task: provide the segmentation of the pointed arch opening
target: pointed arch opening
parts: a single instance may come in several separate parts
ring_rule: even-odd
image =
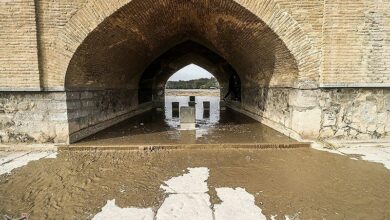
[[[276,34],[274,26],[270,26],[258,16],[233,0],[180,1],[172,0],[157,1],[145,0],[132,0],[122,6],[103,20],[78,44],[66,48],[73,51],[67,67],[64,85],[67,93],[69,128],[70,135],[78,138],[102,128],[101,123],[111,125],[131,115],[153,108],[164,105],[164,91],[166,82],[173,73],[187,65],[193,63],[206,69],[218,79],[222,94],[228,94],[231,75],[236,75],[240,83],[240,97],[228,103],[249,113],[275,121],[279,125],[291,128],[292,112],[288,98],[293,90],[306,83],[311,85],[312,80],[302,76],[303,67],[311,69],[311,64],[304,65],[308,56],[302,59],[291,42],[284,40],[286,36]],[[170,13],[173,7],[178,11],[174,14]]]

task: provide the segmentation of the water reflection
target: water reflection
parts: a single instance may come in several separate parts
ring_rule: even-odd
[[[220,97],[212,96],[195,96],[196,118],[196,122],[199,127],[207,127],[212,126],[218,123],[220,119]],[[189,96],[165,96],[165,120],[168,125],[172,127],[176,128],[180,125],[180,121],[179,121],[177,109],[178,109],[183,106],[189,106],[190,98]]]

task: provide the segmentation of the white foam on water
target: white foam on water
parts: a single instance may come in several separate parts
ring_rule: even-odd
[[[231,189],[233,188],[218,188],[216,189],[218,197],[222,200],[222,203],[214,206],[215,212],[215,220],[227,220],[225,219],[233,220],[241,220],[243,219],[248,220],[267,220],[266,216],[262,214],[262,209],[255,205],[255,197],[247,192],[242,188]]]
[[[137,208],[133,207],[127,208],[121,208],[115,205],[115,200],[109,200],[100,213],[94,216],[93,220],[106,219],[114,220],[121,219],[147,220],[151,219],[162,220],[173,220],[177,219],[194,220],[253,220],[266,220],[267,218],[262,213],[261,208],[255,205],[255,197],[249,193],[243,188],[216,188],[218,196],[223,203],[214,205],[215,212],[213,213],[210,197],[208,193],[209,189],[206,182],[209,176],[209,169],[202,167],[200,168],[188,168],[188,173],[170,179],[166,181],[160,186],[168,195],[158,210],[155,217],[152,208]],[[271,219],[277,217],[272,215]]]
[[[209,176],[209,168],[188,168],[188,173],[181,175],[183,176],[174,177],[163,183],[166,184],[159,187],[169,194],[158,211],[156,217],[157,220],[184,219],[188,220],[197,219],[213,219],[210,200],[210,197],[207,193],[209,189],[206,182]]]
[[[44,152],[39,152],[19,153],[11,154],[7,156],[2,158],[2,161],[4,161],[0,166],[0,175],[7,173],[11,173],[12,170],[26,165],[30,162],[44,158],[55,158],[53,155],[57,153],[50,151],[46,151]],[[17,158],[16,155],[20,155]]]
[[[132,208],[134,207],[126,208],[122,208],[118,207],[115,203],[115,198],[114,200],[110,200],[106,202],[108,203],[103,207],[101,212],[97,214],[93,217],[93,220],[153,220],[154,218],[154,213],[152,209],[150,208],[144,208],[146,209],[138,208]]]
[[[55,159],[56,159],[58,155],[58,152],[54,152],[50,154],[46,157],[44,158]]]
[[[0,165],[1,165],[15,159],[25,155],[29,153],[30,152],[10,152],[12,153],[8,153],[4,154],[7,156],[2,156],[0,159]]]
[[[344,147],[346,148],[341,148],[337,150],[342,153],[347,155],[350,154],[354,154],[361,155],[361,159],[364,160],[372,162],[381,163],[388,169],[390,169],[390,148],[378,147]]]
[[[321,146],[317,144],[312,144],[312,148],[319,150],[337,154],[348,156],[352,159],[356,160],[356,158],[352,157],[349,156],[352,155],[359,155],[361,159],[366,161],[380,163],[384,165],[387,169],[390,169],[390,147],[370,146],[343,147],[336,149],[328,149]]]
[[[200,219],[209,220],[213,219],[212,209],[211,208],[210,197],[207,193],[203,193],[193,194],[172,194],[168,196],[158,211],[156,217],[157,220],[172,220],[176,219],[194,220]]]
[[[166,193],[204,193],[208,192],[207,180],[209,176],[209,169],[207,168],[188,168],[188,173],[181,175],[183,176],[174,177],[164,182],[166,184],[159,187],[164,190],[165,190]]]

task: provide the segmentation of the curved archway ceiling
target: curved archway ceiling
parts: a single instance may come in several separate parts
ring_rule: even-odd
[[[297,79],[298,69],[296,62],[291,54],[281,40],[260,20],[244,8],[231,0],[134,0],[103,21],[96,29],[91,32],[73,56],[66,74],[66,89],[89,88],[118,88],[137,89],[140,78],[147,67],[158,57],[171,48],[180,43],[191,39],[207,47],[228,61],[236,70],[242,80],[244,86],[259,86],[292,86]]]
[[[233,70],[229,72],[225,69],[233,69],[227,61],[209,49],[193,41],[187,41],[176,45],[154,60],[146,69],[143,73],[141,78],[140,83],[151,88],[158,89],[165,88],[166,81],[176,72],[182,68],[190,64],[195,64],[209,71],[221,83],[227,83],[231,74],[236,71]]]
[[[167,81],[172,75],[189,64],[195,64],[205,69],[213,75],[218,81],[222,88],[227,86],[231,74],[236,73],[233,67],[223,58],[209,49],[193,41],[186,41],[173,47],[152,62],[143,73],[139,85],[139,100],[141,104],[147,101],[151,101],[153,96],[157,99],[164,99],[163,92]]]

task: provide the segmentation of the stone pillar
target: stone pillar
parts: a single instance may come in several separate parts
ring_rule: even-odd
[[[319,136],[321,128],[321,121],[322,111],[319,105],[319,90],[295,90],[290,93],[289,101],[292,111],[291,128],[304,138],[315,139]]]
[[[195,109],[194,107],[184,107],[184,106],[180,108],[180,128],[183,130],[191,130],[195,129],[195,124],[196,120]]]

